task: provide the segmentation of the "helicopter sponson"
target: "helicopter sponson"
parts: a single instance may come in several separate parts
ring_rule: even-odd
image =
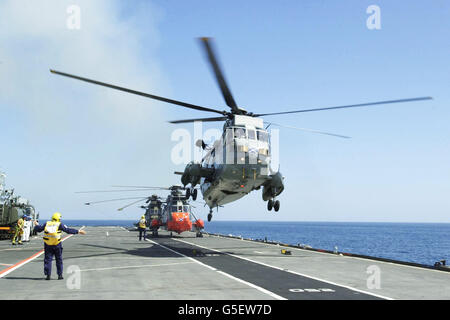
[[[200,183],[200,179],[202,178],[211,179],[213,176],[215,171],[214,168],[210,168],[202,167],[202,165],[197,163],[191,162],[187,164],[185,169],[182,175],[181,180],[182,184],[185,186],[190,183],[193,187],[198,184]]]
[[[283,181],[284,177],[282,176],[280,172],[278,172],[270,176],[270,180],[269,178],[263,185],[263,189],[262,196],[264,201],[266,201],[276,197],[277,196],[284,190],[284,185]]]

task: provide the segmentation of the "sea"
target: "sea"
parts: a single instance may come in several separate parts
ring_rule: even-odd
[[[205,223],[205,231],[211,233],[238,236],[245,238],[271,241],[294,245],[308,246],[317,249],[343,252],[404,261],[428,265],[433,265],[438,261],[445,260],[450,266],[450,223],[379,223],[357,222],[292,222],[226,221],[212,221]],[[136,221],[126,220],[65,220],[64,224],[72,226],[113,226],[132,227]]]

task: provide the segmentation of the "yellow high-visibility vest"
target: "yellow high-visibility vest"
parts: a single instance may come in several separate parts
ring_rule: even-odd
[[[139,222],[139,227],[142,228],[146,228],[146,220],[145,219],[141,219]]]
[[[61,240],[61,236],[62,232],[59,230],[60,222],[54,221],[48,221],[46,224],[44,231],[44,235],[43,239],[46,244],[49,245],[55,245],[59,244]]]
[[[20,218],[17,223],[17,227],[18,229],[22,229],[24,226],[24,220],[21,218]]]

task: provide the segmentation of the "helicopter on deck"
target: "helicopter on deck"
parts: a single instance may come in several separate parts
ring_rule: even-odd
[[[166,190],[170,191],[169,195],[165,198],[154,194],[148,197],[119,198],[100,201],[86,202],[85,205],[91,205],[97,203],[122,200],[139,199],[118,209],[119,212],[134,204],[145,201],[145,205],[141,205],[140,208],[145,210],[145,219],[151,223],[147,226],[154,237],[158,236],[158,230],[160,229],[179,234],[186,231],[196,232],[196,237],[203,237],[201,232],[204,228],[204,224],[203,220],[197,218],[193,212],[189,199],[191,190],[178,185],[174,185],[169,187],[139,187],[133,186],[134,189],[111,191],[83,191],[77,193],[110,192],[141,191],[158,190]],[[186,191],[184,194],[182,191]]]
[[[152,236],[156,237],[160,228],[171,232],[175,232],[179,234],[186,231],[196,232],[196,237],[202,237],[201,230],[205,229],[203,220],[196,218],[192,210],[192,206],[189,202],[189,194],[190,189],[186,189],[180,186],[170,186],[170,193],[164,201],[161,201],[161,198],[156,195],[152,195],[146,202],[149,203],[145,206],[141,206],[141,208],[146,210],[145,215],[146,220],[151,222],[149,228],[152,232]],[[187,194],[183,194],[180,190],[188,190]]]
[[[337,106],[266,113],[258,113],[248,112],[237,104],[228,86],[215,54],[210,38],[199,38],[226,104],[230,109],[230,111],[215,109],[192,104],[134,90],[54,70],[50,69],[51,73],[118,90],[133,94],[200,111],[214,113],[221,116],[170,121],[169,122],[174,124],[198,122],[211,122],[224,121],[223,134],[212,146],[208,146],[203,140],[198,140],[195,144],[207,152],[200,163],[191,162],[186,165],[184,172],[174,172],[181,175],[181,181],[185,187],[190,184],[190,193],[194,194],[196,185],[199,184],[204,200],[209,207],[208,221],[211,221],[213,208],[238,200],[252,191],[263,188],[262,197],[267,203],[267,209],[278,211],[280,207],[280,201],[276,199],[284,189],[283,177],[279,171],[271,169],[271,149],[270,136],[261,117],[269,116],[350,108],[428,100],[432,97],[420,97]],[[273,125],[344,138],[350,138],[346,136],[311,129],[283,126],[272,122],[268,125]]]
[[[35,221],[39,219],[39,213],[37,213],[34,207],[29,200],[15,194],[15,189],[6,189],[5,178],[6,178],[6,174],[0,171],[0,239],[11,238],[15,227],[19,219],[23,217],[28,217],[31,221]]]

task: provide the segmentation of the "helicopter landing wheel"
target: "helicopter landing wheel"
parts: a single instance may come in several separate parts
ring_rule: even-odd
[[[196,235],[196,237],[201,237],[199,238],[203,237],[203,234],[201,232],[197,232]]]
[[[276,200],[273,205],[275,212],[278,212],[280,207],[280,201],[278,200]]]
[[[207,219],[208,217],[208,222],[210,222],[212,218],[212,213],[209,213]]]
[[[273,203],[274,204],[272,199],[270,199],[269,201],[268,199],[267,208],[270,212],[271,211],[273,207]]]
[[[197,197],[197,189],[193,189],[192,193],[192,197],[193,201],[196,201]]]

